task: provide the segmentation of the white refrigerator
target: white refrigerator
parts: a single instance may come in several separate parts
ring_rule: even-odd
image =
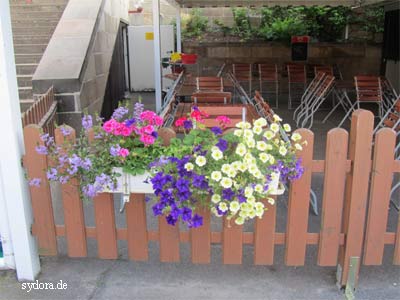
[[[131,91],[135,92],[140,91],[151,91],[155,89],[154,72],[154,50],[153,27],[145,25],[143,26],[128,26],[129,65],[129,70]],[[160,25],[161,45],[161,57],[168,57],[174,50],[174,30],[172,25]],[[162,87],[164,91],[174,83],[170,79],[164,78],[164,75],[172,73],[170,67],[162,70]]]

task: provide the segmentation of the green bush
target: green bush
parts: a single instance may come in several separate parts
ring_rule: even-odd
[[[182,35],[185,37],[190,38],[197,37],[197,38],[201,37],[204,33],[208,31],[208,18],[202,15],[202,11],[199,9],[192,9],[190,12],[189,18],[186,23],[182,31]]]
[[[234,21],[233,33],[237,34],[238,35],[243,39],[246,41],[252,38],[253,34],[250,22],[248,9],[244,8],[233,8],[232,10]]]

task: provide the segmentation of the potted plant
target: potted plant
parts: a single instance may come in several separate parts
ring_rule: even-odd
[[[302,149],[301,136],[295,132],[288,141],[283,137],[290,137],[291,127],[287,124],[280,126],[281,119],[275,114],[273,124],[268,124],[264,118],[257,119],[251,124],[247,122],[239,122],[234,130],[229,130],[224,133],[225,127],[231,120],[225,116],[216,117],[220,125],[209,129],[201,124],[205,113],[194,107],[191,114],[176,121],[175,126],[183,128],[184,135],[183,139],[172,139],[169,149],[170,156],[158,160],[153,163],[151,182],[155,193],[155,202],[152,207],[154,215],[158,216],[163,215],[169,224],[174,225],[180,220],[190,227],[197,227],[202,225],[202,217],[195,212],[197,208],[202,207],[210,210],[216,216],[234,220],[236,224],[242,224],[246,221],[258,217],[262,217],[266,208],[262,200],[267,199],[270,204],[274,205],[274,199],[270,196],[282,193],[281,183],[298,178],[304,173],[300,162],[296,157],[295,152]]]

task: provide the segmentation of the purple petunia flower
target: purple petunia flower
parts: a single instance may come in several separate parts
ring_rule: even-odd
[[[36,146],[35,149],[37,153],[42,155],[46,155],[48,154],[48,150],[46,146],[42,145],[38,145],[40,146]]]
[[[222,198],[229,201],[233,198],[235,194],[232,190],[233,189],[228,188],[227,189],[223,189],[222,194]]]
[[[69,128],[65,126],[61,126],[60,129],[61,132],[64,137],[67,136],[69,136],[70,135],[72,131],[71,128]]]
[[[203,225],[203,217],[199,216],[201,215],[195,214],[192,219],[190,223],[189,222],[189,227],[195,228],[199,227]]]
[[[140,119],[140,116],[144,110],[144,104],[140,102],[136,102],[134,106],[134,116],[136,119]]]
[[[51,168],[51,169],[47,171],[46,176],[47,174],[47,179],[50,180],[57,180],[57,169],[53,168]]]
[[[221,128],[217,126],[215,126],[210,129],[215,135],[221,135],[223,132]]]
[[[114,146],[114,145],[110,147],[110,151],[109,151],[111,156],[115,157],[119,155],[119,152],[121,148],[120,145],[117,144],[117,145]]]
[[[189,130],[187,129],[191,129],[193,128],[193,124],[191,120],[185,120],[183,125],[184,129]]]
[[[223,152],[227,149],[228,145],[228,142],[227,141],[223,139],[219,139],[218,143],[215,145]]]
[[[91,127],[92,129],[93,123],[92,116],[88,115],[84,115],[86,116],[83,116],[82,121],[82,127],[86,130],[90,129]]]
[[[34,178],[29,181],[29,185],[32,186],[39,187],[41,183],[41,179],[39,178]]]
[[[133,119],[129,119],[125,121],[125,125],[128,127],[129,127],[136,123],[136,118],[131,118]]]

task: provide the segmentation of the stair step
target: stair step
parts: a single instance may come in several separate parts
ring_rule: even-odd
[[[13,38],[14,44],[46,44],[50,41],[51,35],[14,35]]]
[[[38,53],[44,53],[45,50],[47,46],[47,44],[14,44],[14,49],[15,53],[19,54]]]
[[[25,75],[34,74],[35,71],[38,65],[39,64],[30,63],[26,63],[28,64],[16,64],[16,69],[17,75]]]
[[[12,26],[12,28],[13,34],[18,35],[24,35],[22,34],[29,35],[43,35],[47,34],[52,35],[54,31],[56,26],[33,26],[35,25],[30,26],[29,24],[25,24],[21,25],[16,25]]]
[[[33,74],[28,74],[30,75],[17,75],[18,87],[27,87],[32,86],[32,80]]]
[[[32,86],[28,86],[30,87],[20,87],[18,88],[19,96],[20,99],[32,99],[33,97]]]
[[[53,26],[57,26],[58,22],[59,22],[59,18],[25,18],[23,19],[12,19],[12,27],[21,27],[29,25],[30,26],[46,26],[48,27]]]
[[[27,11],[25,12],[11,12],[11,18],[16,21],[16,20],[28,18],[31,19],[36,19],[55,18],[60,18],[63,12],[64,11],[58,11],[54,12],[50,11],[51,12],[41,11]]]
[[[18,64],[30,63],[34,63],[38,64],[40,61],[43,54],[41,53],[33,53],[29,54],[15,54],[15,63]]]
[[[66,5],[66,3],[56,3],[38,4],[34,3],[30,4],[13,4],[13,2],[10,6],[11,15],[15,12],[23,12],[34,11],[55,12],[59,12],[64,10]]]
[[[20,105],[21,113],[25,112],[26,111],[33,105],[34,101],[33,99],[29,98],[27,99],[20,99]]]

